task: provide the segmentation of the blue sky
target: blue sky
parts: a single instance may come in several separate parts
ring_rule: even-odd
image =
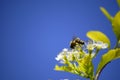
[[[114,16],[119,9],[117,5],[116,0],[1,0],[0,3],[0,34],[1,38],[0,45],[1,43],[0,58],[0,80],[50,80],[48,79],[54,80],[58,80],[68,78],[69,80],[73,80],[77,79],[84,80],[86,80],[76,75],[65,72],[61,72],[55,71],[53,70],[55,65],[59,63],[55,60],[55,58],[60,51],[64,48],[69,48],[69,43],[73,36],[77,36],[81,38],[83,40],[88,40],[87,36],[86,38],[86,33],[91,30],[99,30],[103,32],[110,38],[112,46],[114,46],[115,42],[116,41],[115,36],[112,31],[112,28],[110,23],[102,13],[99,8],[101,6],[105,7],[112,16]],[[105,68],[100,77],[100,80],[117,80],[120,78],[119,73],[120,75],[120,60],[115,60],[115,61],[111,63]],[[99,61],[102,54],[106,52],[107,51],[102,51],[94,61],[95,67],[96,67]]]

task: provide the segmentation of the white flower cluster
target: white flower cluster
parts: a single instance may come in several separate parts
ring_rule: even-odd
[[[90,50],[94,50],[95,48],[102,49],[106,49],[108,46],[108,44],[106,43],[101,42],[103,41],[91,41],[91,40],[87,42],[86,45],[87,49]]]
[[[66,48],[63,49],[62,52],[59,53],[55,59],[58,61],[61,61],[59,62],[65,64],[67,59],[68,62],[69,61],[80,60],[81,58],[81,54],[88,55],[89,54],[88,50],[95,51],[93,50],[97,48],[98,49],[104,49],[108,47],[108,44],[104,43],[100,41],[95,42],[97,41],[89,41],[86,43],[85,44],[82,49],[82,51],[80,51],[77,49],[73,49],[69,50]],[[92,52],[92,57],[97,53],[93,52]],[[88,52],[85,51],[86,49],[87,51]],[[77,48],[78,48],[78,47],[77,46]]]
[[[55,59],[58,61],[61,61],[59,62],[64,64],[66,61],[66,60],[71,61],[75,60],[73,59],[75,58],[79,59],[80,57],[80,52],[76,50],[69,50],[66,48],[65,47],[62,51],[62,52],[59,53]]]

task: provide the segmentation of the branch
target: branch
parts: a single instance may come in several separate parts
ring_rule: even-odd
[[[95,79],[93,80],[98,80],[100,75],[103,70],[107,65],[107,64],[111,63],[109,61],[108,63],[104,65],[102,69],[99,71],[98,72],[97,74],[96,72]]]

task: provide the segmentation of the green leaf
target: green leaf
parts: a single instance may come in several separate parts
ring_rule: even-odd
[[[107,53],[103,55],[99,64],[98,65],[97,72],[96,73],[97,75],[100,74],[101,71],[106,65],[107,64],[112,61],[119,58],[120,60],[120,48],[116,48],[118,49],[113,49],[108,51]]]
[[[117,0],[118,5],[120,8],[120,0]]]
[[[118,41],[120,40],[120,11],[118,12],[117,13],[113,19],[112,24],[113,30],[116,36]]]
[[[100,9],[110,22],[112,22],[113,18],[108,12],[105,8],[101,7],[100,8]]]
[[[91,31],[87,32],[88,39],[89,38],[95,41],[102,41],[104,43],[108,43],[108,48],[110,48],[110,41],[108,37],[103,33],[99,31]]]

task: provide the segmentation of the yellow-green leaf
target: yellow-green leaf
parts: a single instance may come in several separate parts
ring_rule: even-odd
[[[113,30],[117,38],[117,40],[120,40],[120,11],[118,12],[117,13],[113,19],[112,24]]]
[[[117,0],[118,5],[120,8],[120,0]]]
[[[99,31],[91,31],[87,32],[88,39],[89,38],[95,41],[102,41],[103,43],[107,43],[108,44],[108,48],[110,48],[110,41],[108,37],[103,33]]]
[[[96,74],[100,74],[99,73],[105,66],[105,65],[114,60],[119,58],[120,60],[120,48],[116,48],[118,49],[113,49],[108,51],[107,53],[103,55],[99,64],[98,65],[97,71]]]
[[[110,22],[112,22],[113,18],[108,12],[105,8],[101,7],[100,8],[100,9]]]

